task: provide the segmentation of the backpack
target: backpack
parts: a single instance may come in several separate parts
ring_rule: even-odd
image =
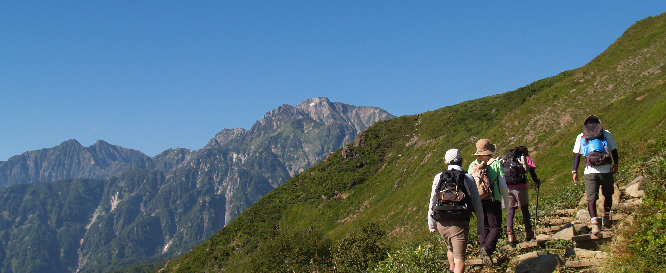
[[[444,170],[441,174],[435,193],[437,200],[432,209],[433,213],[432,218],[437,221],[469,221],[470,219],[472,208],[471,198],[464,182],[465,178],[465,172],[457,170]]]
[[[478,163],[474,160],[469,167],[469,172],[474,178],[480,198],[480,199],[484,199],[488,197],[492,194],[492,183],[489,177],[487,168],[488,166],[486,162]],[[490,160],[488,164],[492,162]]]
[[[583,137],[580,139],[581,155],[586,156],[585,166],[597,166],[609,164],[611,163],[611,157],[608,148],[607,140],[604,136],[602,139],[587,139]]]
[[[509,149],[505,158],[502,164],[504,172],[504,177],[507,185],[527,184],[525,158],[520,149],[516,148],[514,149]]]
[[[583,125],[583,135],[580,140],[581,154],[586,157],[585,166],[596,166],[610,164],[611,162],[611,157],[609,151],[608,146],[601,123],[591,123]]]

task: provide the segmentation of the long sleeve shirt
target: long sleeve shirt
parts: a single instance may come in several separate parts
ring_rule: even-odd
[[[477,233],[481,233],[483,231],[484,221],[484,216],[483,209],[474,178],[471,175],[467,174],[465,176],[465,185],[467,190],[468,190],[467,194],[471,197],[475,215],[476,215],[477,227]],[[431,232],[437,230],[436,221],[432,217],[433,211],[432,209],[436,202],[436,190],[438,186],[440,179],[441,173],[439,173],[434,177],[433,181],[430,198],[430,203],[427,217],[428,219],[428,225]],[[458,170],[462,171],[461,167],[457,165],[449,165],[447,170]]]
[[[491,181],[494,181],[493,186],[493,190],[492,194],[485,199],[489,199],[498,201],[503,200],[503,204],[509,204],[508,189],[504,175],[504,171],[502,165],[500,161],[491,159],[490,163],[487,168],[488,168],[488,175]],[[476,164],[479,164],[475,159]]]

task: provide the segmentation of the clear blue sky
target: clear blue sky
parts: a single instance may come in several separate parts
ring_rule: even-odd
[[[87,147],[99,139],[153,156],[169,148],[200,149],[223,128],[249,128],[267,112],[283,104],[295,105],[310,97],[327,97],[331,100],[359,106],[377,106],[397,116],[416,114],[468,100],[513,90],[540,79],[584,65],[602,52],[636,21],[666,12],[666,1],[416,1],[89,1],[43,1],[9,0],[0,2],[0,162],[27,151],[53,147],[74,138]]]

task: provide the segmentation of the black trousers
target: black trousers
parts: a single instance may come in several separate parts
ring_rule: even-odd
[[[488,254],[494,253],[498,241],[502,232],[502,216],[501,201],[482,200],[482,204],[485,216],[483,233],[480,236],[480,247],[485,248]]]

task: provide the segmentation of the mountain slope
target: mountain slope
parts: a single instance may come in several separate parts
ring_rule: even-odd
[[[427,201],[432,177],[444,167],[442,159],[446,150],[453,147],[460,148],[467,165],[473,158],[474,144],[478,138],[491,138],[497,145],[498,154],[502,155],[508,148],[521,144],[529,147],[543,181],[542,194],[554,193],[571,187],[572,146],[575,136],[580,132],[583,117],[596,113],[618,142],[621,162],[644,144],[664,135],[666,127],[663,122],[666,118],[666,75],[663,71],[666,58],[666,14],[642,20],[630,28],[610,47],[587,65],[529,85],[515,91],[470,101],[417,115],[400,117],[376,123],[361,134],[350,144],[332,154],[324,161],[297,175],[262,198],[203,244],[165,266],[161,272],[194,272],[213,271],[238,272],[259,271],[256,262],[267,261],[283,267],[285,260],[271,261],[270,254],[261,251],[271,248],[271,242],[296,234],[314,231],[324,238],[336,240],[351,234],[366,222],[380,223],[388,233],[384,239],[386,243],[398,245],[425,240],[429,235],[426,226]],[[290,241],[295,249],[303,242]],[[328,271],[324,262],[318,270]]]

